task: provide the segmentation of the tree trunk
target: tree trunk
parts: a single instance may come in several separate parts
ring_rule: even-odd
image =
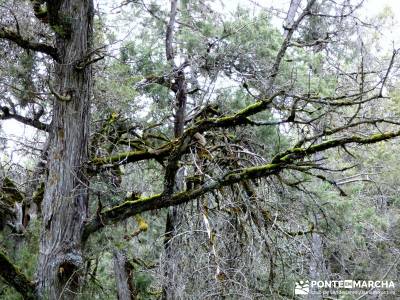
[[[173,207],[168,213],[167,217],[165,238],[164,242],[165,252],[164,275],[163,289],[162,300],[166,300],[179,299],[182,292],[181,279],[182,252],[180,248],[180,242],[178,238],[176,238],[179,229],[180,223],[183,217],[182,215],[184,212],[182,207]]]
[[[114,270],[117,288],[118,300],[132,300],[136,299],[135,292],[132,281],[132,276],[133,270],[132,266],[128,262],[124,252],[116,249],[113,254],[114,254],[113,258],[114,262]]]
[[[179,238],[176,237],[179,231],[179,228],[184,217],[185,211],[183,206],[174,206],[169,209],[167,216],[164,243],[165,252],[164,279],[162,299],[165,300],[179,299],[183,287],[180,285],[182,257],[181,244]],[[185,167],[181,167],[178,171],[175,179],[174,192],[177,192],[185,190]]]
[[[309,267],[310,280],[315,281],[325,280],[326,270],[324,251],[323,237],[318,233],[315,232],[311,234],[310,249],[311,249]],[[320,290],[315,286],[310,288],[309,300],[319,300],[323,298]],[[317,134],[323,132],[324,125],[320,121],[317,125],[315,130]],[[315,223],[319,225],[322,218],[321,213],[316,213],[315,218],[316,216]],[[316,153],[314,157],[317,162],[323,159],[321,153]],[[318,138],[318,142],[322,141]],[[311,214],[310,219],[313,218]]]
[[[322,237],[317,233],[312,233],[311,238],[311,253],[309,270],[310,276],[310,280],[314,281],[318,281],[325,280],[325,261],[323,251],[323,244]],[[309,297],[310,300],[317,300],[322,299],[321,289],[320,291],[316,286],[310,288],[310,292]]]
[[[47,2],[50,16],[50,9],[55,9],[59,19],[63,22],[70,23],[70,35],[63,34],[63,28],[52,26],[53,30],[57,32],[57,40],[56,44],[60,58],[60,63],[55,66],[55,77],[51,87],[54,91],[53,119],[48,164],[48,175],[42,207],[43,219],[40,242],[40,253],[38,269],[38,293],[47,299],[72,299],[77,298],[81,281],[80,273],[84,265],[82,254],[82,238],[83,224],[87,217],[88,199],[88,181],[82,166],[87,160],[87,154],[89,134],[89,115],[91,88],[91,67],[77,68],[77,63],[85,60],[85,56],[89,53],[92,37],[92,21],[93,7],[92,0],[66,0],[59,1]]]

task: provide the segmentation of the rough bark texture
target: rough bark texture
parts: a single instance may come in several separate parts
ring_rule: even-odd
[[[311,238],[311,242],[310,244],[312,253],[311,254],[309,265],[310,280],[316,281],[325,280],[325,266],[323,250],[323,244],[322,237],[317,233],[313,233]],[[310,294],[308,299],[313,300],[317,300],[322,299],[322,295],[320,290],[316,286],[312,286],[310,290]]]
[[[179,272],[179,265],[181,260],[179,257],[179,241],[174,239],[178,232],[178,228],[181,223],[184,213],[182,206],[173,206],[168,212],[166,224],[164,245],[165,249],[165,274],[166,282],[163,287],[163,292],[162,299],[177,299],[179,293],[177,283],[174,279],[176,273]],[[171,6],[170,17],[166,32],[166,56],[167,60],[174,69],[174,79],[176,86],[172,88],[175,94],[174,134],[174,138],[178,139],[182,137],[184,129],[186,113],[187,95],[187,85],[183,66],[177,68],[174,61],[175,55],[173,45],[174,26],[176,19],[178,0],[171,0]],[[165,180],[164,193],[168,195],[185,190],[185,173],[186,171],[184,167],[179,168],[179,161],[180,155],[178,151],[170,155],[166,171]]]
[[[311,254],[309,264],[309,268],[310,280],[316,281],[325,280],[326,268],[325,263],[324,250],[323,237],[318,233],[312,233],[310,243]],[[309,295],[308,299],[313,300],[320,300],[323,298],[320,290],[315,286],[311,286]],[[323,159],[322,153],[315,153],[314,157],[317,162]],[[318,123],[316,130],[316,134],[322,132],[323,128],[323,124]],[[324,217],[317,213],[315,216],[317,224]],[[318,142],[322,141],[318,138]]]
[[[118,300],[132,300],[136,299],[135,293],[132,282],[132,276],[133,270],[132,266],[128,262],[126,256],[124,252],[119,250],[114,250],[113,256],[114,266],[114,271],[116,283],[117,288]]]
[[[24,200],[24,196],[18,189],[16,185],[12,180],[7,177],[2,177],[4,178],[0,178],[0,231],[6,225],[10,226],[14,233],[21,233],[23,230],[21,213],[22,211],[22,204]]]
[[[163,287],[163,292],[162,299],[166,300],[169,299],[177,299],[181,289],[185,287],[179,286],[179,281],[175,278],[180,272],[181,259],[180,242],[176,237],[179,231],[180,226],[185,212],[183,207],[181,205],[171,207],[167,215],[164,244],[165,252],[165,265],[164,267],[165,283]],[[185,167],[181,167],[178,171],[175,178],[174,192],[179,192],[185,190]]]
[[[84,222],[87,217],[88,193],[87,180],[82,166],[87,160],[87,153],[89,133],[89,109],[91,90],[91,69],[89,65],[81,71],[75,67],[77,62],[84,60],[89,50],[92,36],[92,20],[93,8],[91,0],[66,0],[56,1],[59,5],[47,8],[59,11],[50,13],[61,16],[70,22],[70,35],[57,33],[57,47],[61,62],[55,66],[55,77],[53,86],[57,93],[71,99],[66,102],[55,95],[53,111],[53,126],[51,132],[51,141],[49,155],[48,177],[42,206],[43,222],[40,243],[40,255],[38,269],[38,290],[41,295],[49,299],[72,299],[77,297],[76,293],[79,289],[80,281],[80,272],[83,266],[82,247],[82,233]]]
[[[290,6],[285,20],[285,27],[284,36],[286,37],[288,33],[289,30],[293,24],[294,23],[296,14],[301,2],[301,0],[291,0]]]

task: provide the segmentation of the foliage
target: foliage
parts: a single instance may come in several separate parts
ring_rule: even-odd
[[[101,3],[95,13],[89,53],[68,64],[59,63],[65,51],[58,47],[76,33],[71,25],[75,20],[50,7],[62,2],[23,1],[13,8],[12,1],[2,1],[0,9],[0,88],[3,95],[0,101],[0,120],[6,122],[12,119],[35,130],[15,142],[8,132],[0,127],[5,143],[0,163],[0,213],[1,219],[0,244],[29,279],[37,277],[38,259],[45,251],[40,246],[53,220],[44,218],[50,210],[57,217],[65,213],[59,207],[42,205],[44,197],[50,203],[46,190],[64,178],[50,174],[49,166],[60,161],[71,142],[72,115],[63,115],[68,109],[81,107],[80,91],[70,90],[63,84],[73,78],[87,87],[93,82],[92,94],[81,114],[90,117],[90,127],[82,130],[87,141],[74,146],[88,156],[77,166],[67,159],[63,163],[75,178],[63,201],[79,206],[79,195],[88,194],[87,216],[77,234],[73,254],[82,258],[82,262],[69,279],[81,299],[116,299],[119,274],[114,267],[116,249],[125,254],[128,291],[137,299],[293,299],[294,283],[300,280],[363,280],[398,279],[400,207],[398,153],[395,138],[400,135],[397,51],[386,53],[375,51],[382,41],[374,27],[362,22],[357,3],[350,1],[303,1],[293,17],[277,18],[278,10],[239,6],[231,13],[211,1],[172,1],[167,5],[154,1],[126,1],[122,3]],[[0,298],[20,299],[19,294],[2,280],[0,284]],[[389,9],[384,9],[371,23],[383,27],[393,16]],[[55,154],[52,148],[60,140],[66,148]],[[60,96],[72,95],[72,102],[59,104]],[[60,72],[67,64],[76,78]],[[24,156],[27,160],[22,166],[16,163],[15,156]],[[56,20],[48,21],[56,13]]]

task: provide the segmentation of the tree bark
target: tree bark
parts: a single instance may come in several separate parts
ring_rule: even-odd
[[[181,267],[181,250],[179,238],[176,238],[185,212],[184,207],[180,206],[174,206],[169,209],[167,216],[164,242],[165,254],[165,261],[164,270],[165,280],[163,288],[162,300],[174,299],[179,299],[180,290],[179,281],[177,278],[179,278]],[[175,178],[174,192],[177,192],[185,190],[185,167],[179,168]]]
[[[55,65],[55,76],[53,86],[54,92],[53,118],[48,165],[48,175],[44,197],[42,205],[43,219],[40,242],[40,253],[38,269],[38,293],[47,299],[72,299],[77,298],[81,281],[80,273],[83,268],[82,245],[82,235],[84,223],[87,217],[88,199],[88,182],[83,165],[87,160],[87,156],[89,133],[89,111],[91,91],[91,67],[87,66],[82,69],[76,68],[77,63],[85,60],[86,56],[90,49],[92,38],[93,7],[92,0],[65,0],[48,2],[48,14],[62,18],[62,27],[67,21],[70,27],[67,35],[64,29],[56,33],[57,38],[56,46],[61,63]],[[57,27],[53,26],[55,32]]]
[[[117,288],[118,300],[132,300],[136,299],[136,293],[133,286],[132,279],[133,268],[128,262],[124,252],[116,249],[113,254],[114,266],[114,270]]]
[[[310,280],[317,281],[325,280],[325,262],[323,251],[323,244],[322,237],[317,233],[312,233],[311,238],[310,247],[311,245],[311,253],[309,269],[310,276]],[[311,287],[309,297],[308,299],[313,300],[317,300],[322,299],[322,295],[320,290],[316,286]]]
[[[179,271],[181,261],[179,253],[179,241],[174,239],[178,232],[178,228],[182,221],[184,214],[184,208],[180,206],[175,206],[170,208],[167,215],[164,244],[165,252],[165,266],[164,273],[166,282],[164,282],[162,299],[179,299],[179,290],[178,283],[175,279],[177,271]],[[174,72],[174,80],[176,84],[172,89],[175,94],[174,134],[174,138],[178,139],[182,137],[184,129],[186,113],[187,95],[187,84],[184,71],[183,66],[177,67],[174,61],[175,55],[173,47],[174,27],[176,20],[177,8],[178,0],[171,0],[171,6],[170,17],[166,31],[166,57]],[[165,179],[164,193],[168,195],[185,190],[185,167],[179,168],[179,162],[180,157],[179,153],[176,157],[172,154],[169,159],[166,171]]]
[[[324,251],[323,237],[318,233],[315,232],[311,234],[310,246],[311,254],[309,264],[309,268],[310,280],[315,281],[325,280],[326,270]],[[311,286],[309,295],[308,299],[313,300],[319,300],[323,299],[321,291],[315,286]],[[323,131],[324,123],[319,122],[315,130],[317,135]],[[314,157],[317,162],[323,159],[322,153],[315,153]],[[316,213],[315,218],[316,218],[315,223],[319,224],[322,217],[320,213]],[[316,141],[320,142],[321,138]]]

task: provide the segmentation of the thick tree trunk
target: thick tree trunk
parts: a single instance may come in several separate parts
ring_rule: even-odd
[[[57,33],[57,47],[61,61],[55,68],[55,78],[52,89],[56,90],[53,109],[53,119],[49,154],[48,175],[44,197],[42,205],[43,221],[40,243],[40,253],[38,269],[38,290],[40,295],[47,299],[75,299],[81,282],[80,275],[83,266],[82,247],[81,237],[84,223],[87,217],[88,199],[88,183],[82,166],[87,160],[87,154],[89,134],[89,110],[91,90],[91,66],[82,69],[76,68],[77,62],[84,60],[90,49],[92,34],[92,17],[93,11],[92,0],[66,0],[62,1],[54,1],[53,6],[59,4],[58,17],[71,24],[71,33],[69,37],[62,37],[62,32]],[[52,26],[56,32],[61,29]]]

